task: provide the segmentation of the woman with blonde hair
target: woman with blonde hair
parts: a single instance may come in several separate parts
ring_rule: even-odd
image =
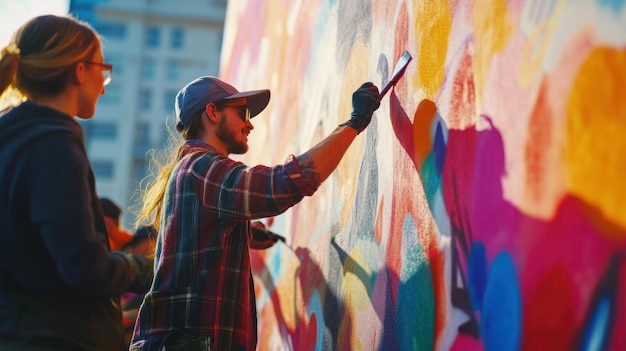
[[[94,176],[86,154],[82,132],[74,117],[88,119],[94,115],[96,104],[111,76],[112,66],[104,63],[99,36],[90,26],[71,17],[47,15],[34,18],[18,29],[7,46],[0,51],[0,97],[19,95],[19,105],[0,111],[0,243],[0,350],[119,350],[123,348],[123,332],[122,315],[118,296],[125,292],[145,293],[152,280],[152,265],[150,260],[120,252],[110,253],[105,225],[95,189]]]

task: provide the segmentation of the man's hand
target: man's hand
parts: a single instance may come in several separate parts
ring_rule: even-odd
[[[366,82],[352,94],[352,101],[353,111],[349,120],[339,126],[349,126],[355,129],[359,133],[363,131],[369,124],[371,120],[374,111],[377,110],[380,105],[381,96],[380,96],[378,88],[372,82]]]
[[[278,240],[285,241],[283,237],[270,231],[266,229],[264,224],[261,222],[252,222],[251,225],[252,234],[252,238],[250,242],[250,246],[252,249],[261,250],[269,248],[273,246]]]
[[[130,265],[133,269],[136,277],[134,282],[127,292],[130,292],[140,294],[145,294],[150,289],[154,275],[153,267],[154,265],[154,259],[138,255],[134,255],[120,251],[116,251],[111,254],[122,256]]]

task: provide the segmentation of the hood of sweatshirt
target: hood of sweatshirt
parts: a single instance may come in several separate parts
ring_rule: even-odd
[[[74,119],[70,116],[54,109],[27,101],[7,111],[0,118],[0,159],[4,159],[18,153],[30,143],[50,133],[61,132],[65,131],[78,136],[82,139],[82,129]]]

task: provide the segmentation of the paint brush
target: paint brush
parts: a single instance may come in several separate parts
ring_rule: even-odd
[[[265,228],[257,227],[258,226],[253,226],[252,228],[252,232],[253,236],[256,240],[263,241],[270,239],[274,241],[274,242],[281,241],[286,244],[286,239],[282,236]]]
[[[380,93],[381,99],[384,97],[390,88],[396,84],[403,75],[409,62],[412,60],[412,57],[406,49],[398,60],[394,69],[391,80],[387,84]]]

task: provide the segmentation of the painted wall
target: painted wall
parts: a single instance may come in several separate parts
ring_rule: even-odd
[[[369,128],[356,139],[337,170],[314,195],[268,223],[288,241],[253,256],[258,306],[260,350],[572,350],[626,350],[626,68],[626,0],[479,0],[469,1],[319,0],[229,1],[220,75],[241,90],[271,88],[273,97],[267,110],[254,120],[250,152],[242,159],[250,165],[282,163],[289,154],[301,154],[349,117],[352,92],[366,80],[382,87],[390,78],[395,62],[405,49],[414,56],[403,79],[384,99]]]

